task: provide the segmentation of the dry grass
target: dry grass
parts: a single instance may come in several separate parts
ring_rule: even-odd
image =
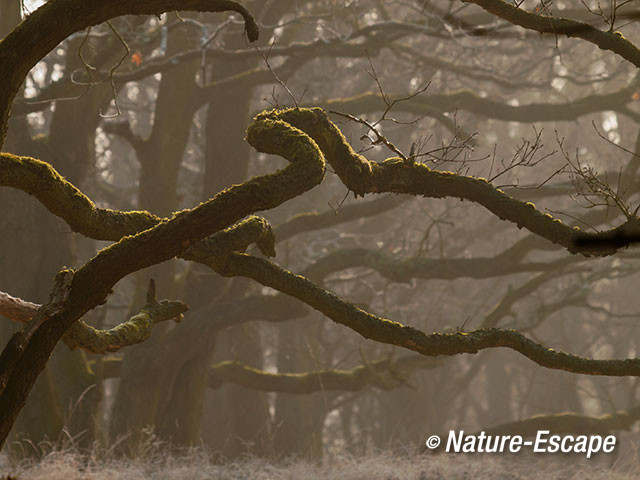
[[[387,453],[358,457],[340,455],[328,457],[320,464],[304,462],[273,463],[252,456],[239,461],[217,464],[201,450],[195,450],[177,455],[163,454],[161,450],[150,452],[146,458],[135,459],[97,458],[96,454],[83,455],[69,450],[45,452],[41,458],[33,460],[11,461],[5,456],[0,456],[0,475],[12,475],[21,480],[141,480],[145,479],[170,480],[273,480],[471,480],[566,479],[595,480],[605,478],[609,480],[629,480],[637,478],[637,458],[632,462],[612,462],[612,458],[586,459],[556,456],[497,455],[489,456],[455,454],[434,456],[430,455],[396,456]]]

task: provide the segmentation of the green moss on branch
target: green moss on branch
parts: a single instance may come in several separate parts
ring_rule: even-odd
[[[82,349],[88,352],[97,354],[114,352],[124,347],[143,342],[150,336],[153,328],[156,324],[168,320],[180,321],[183,313],[189,309],[184,303],[177,301],[162,300],[158,301],[155,297],[155,285],[152,279],[149,291],[153,295],[148,295],[147,303],[138,314],[123,322],[111,329],[97,329],[80,320],[73,325],[61,339],[71,350]],[[0,314],[16,322],[25,323],[35,317],[41,305],[27,302],[4,293],[0,291]]]
[[[232,255],[227,263],[230,273],[251,278],[262,284],[294,297],[319,311],[335,322],[346,326],[368,339],[409,349],[426,356],[455,355],[463,353],[474,354],[486,348],[506,347],[516,351],[544,367],[582,374],[614,376],[640,376],[640,359],[608,360],[598,360],[586,358],[548,348],[529,339],[518,331],[493,328],[482,329],[467,333],[461,332],[446,334],[437,333],[427,334],[415,328],[369,313],[347,302],[303,277],[292,273],[266,260],[256,258],[249,255],[236,253]]]
[[[85,195],[63,177],[48,163],[28,157],[22,157],[0,152],[0,186],[7,186],[19,189],[33,196],[53,214],[65,220],[72,230],[95,239],[116,241],[127,235],[132,235],[155,225],[162,219],[145,211],[137,211],[125,212],[99,208]]]
[[[485,180],[449,172],[432,170],[423,164],[404,161],[397,157],[390,158],[381,163],[371,162],[353,150],[339,130],[321,109],[295,109],[274,111],[263,114],[272,119],[281,119],[306,133],[316,142],[335,171],[345,185],[357,195],[388,192],[433,198],[455,197],[472,201],[484,207],[499,218],[516,224],[518,228],[525,228],[539,236],[564,247],[571,253],[580,253],[586,256],[601,256],[610,255],[640,238],[640,220],[634,217],[618,227],[596,234],[588,234],[564,224],[560,220],[539,211],[532,204],[511,197]]]
[[[234,361],[227,361],[216,364],[210,368],[208,381],[211,388],[218,388],[225,383],[232,383],[256,390],[294,394],[308,394],[313,392],[334,390],[343,391],[359,391],[367,387],[371,386],[384,390],[390,390],[407,385],[406,376],[415,370],[435,368],[441,362],[410,356],[394,360],[383,360],[355,367],[349,370],[328,369],[314,372],[296,373],[272,373],[256,369]]]

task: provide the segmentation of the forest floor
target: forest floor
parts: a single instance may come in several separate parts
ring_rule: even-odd
[[[263,459],[249,457],[242,460],[220,464],[213,462],[204,452],[196,450],[186,454],[170,455],[152,451],[146,458],[135,459],[97,458],[93,455],[81,455],[70,450],[62,451],[49,452],[34,460],[10,461],[8,457],[0,455],[0,479],[13,478],[20,480],[148,480],[319,480],[514,480],[535,479],[626,480],[637,479],[640,471],[640,454],[632,453],[630,457],[602,457],[589,459],[565,456],[523,456],[460,454],[396,456],[384,453],[362,457],[342,455],[328,455],[322,463],[292,462],[275,464]]]

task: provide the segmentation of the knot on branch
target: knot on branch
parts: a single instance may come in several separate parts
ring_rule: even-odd
[[[140,313],[145,313],[155,319],[153,323],[171,319],[177,323],[179,323],[183,318],[183,313],[189,309],[187,305],[180,301],[162,300],[158,301],[156,295],[156,282],[152,277],[149,281],[149,285],[146,296],[146,303]]]
[[[189,260],[195,260],[208,266],[221,275],[232,275],[228,261],[232,254],[245,252],[251,244],[255,244],[265,256],[272,257],[276,256],[275,247],[275,235],[272,228],[266,219],[258,216],[251,216],[232,226],[214,234],[183,252],[182,258]]]

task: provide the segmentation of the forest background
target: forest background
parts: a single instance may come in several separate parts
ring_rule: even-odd
[[[362,456],[376,450],[419,451],[428,435],[452,429],[528,435],[543,428],[561,433],[618,434],[630,453],[636,444],[638,365],[635,359],[637,355],[637,249],[625,248],[637,238],[640,97],[637,4],[632,1],[589,2],[417,1],[283,1],[211,3],[212,13],[156,11],[117,10],[158,15],[107,16],[97,26],[78,13],[79,28],[31,66],[14,99],[3,151],[45,161],[96,204],[91,213],[51,171],[33,168],[31,181],[17,157],[2,155],[0,190],[0,292],[6,292],[0,334],[7,358],[16,336],[42,303],[70,324],[56,333],[62,340],[34,384],[16,420],[3,418],[3,431],[12,430],[3,450],[14,459],[38,455],[51,443],[80,450],[97,448],[142,457],[151,444],[202,448],[218,459],[296,457],[316,461],[340,451]],[[0,54],[23,17],[36,19],[39,5],[0,0]],[[116,241],[125,253],[108,274],[92,277],[96,252]],[[312,157],[319,148],[328,163],[323,181],[312,190],[304,176],[323,176],[294,156]],[[16,405],[10,382],[30,361],[0,367],[0,380],[8,379],[1,405]],[[285,184],[244,183],[250,178],[298,167]],[[74,13],[72,1],[49,0],[47,6]],[[204,202],[199,208],[172,218],[193,224],[157,221]],[[152,323],[141,329],[138,315],[149,315]],[[161,227],[167,230],[158,244],[151,236]],[[204,10],[197,2],[185,2],[185,10]],[[138,242],[146,228],[151,243]],[[278,109],[253,120],[257,112]]]

